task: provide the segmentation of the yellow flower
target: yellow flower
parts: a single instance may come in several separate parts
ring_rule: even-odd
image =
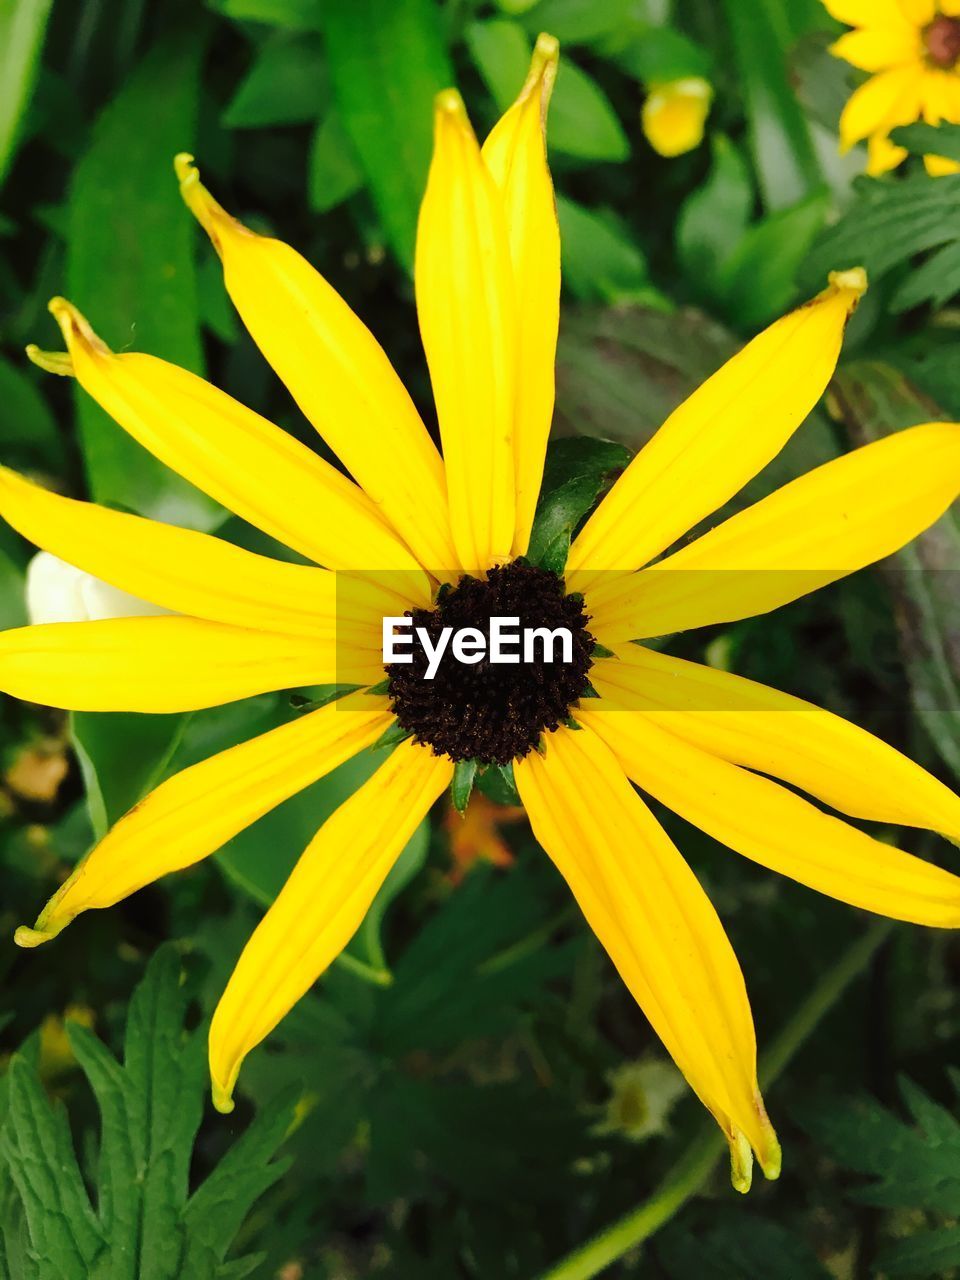
[[[819,468],[666,557],[661,554],[730,499],[776,455],[821,397],[834,371],[847,319],[867,284],[859,269],[835,275],[825,292],[757,337],[680,407],[626,469],[574,539],[563,578],[525,561],[552,414],[560,284],[559,233],[542,129],[558,56],[555,41],[542,37],[521,95],[480,149],[456,92],[437,98],[434,155],[420,220],[415,273],[417,309],[439,417],[442,457],[374,337],[314,269],[289,246],[241,227],[205,191],[188,156],[176,161],[184,197],[218,248],[229,292],[253,338],[352,478],[200,378],[143,353],[112,354],[66,301],[53,301],[68,353],[33,357],[54,372],[71,374],[138,442],[224,505],[314,563],[282,563],[205,535],[48,493],[8,471],[0,471],[0,513],[31,542],[171,614],[31,626],[0,634],[0,689],[34,702],[75,709],[179,713],[271,690],[334,682],[366,687],[172,776],[119,821],[17,939],[25,947],[48,941],[85,909],[108,907],[154,879],[207,857],[243,828],[398,725],[408,735],[317,833],[244,949],[211,1022],[209,1052],[215,1104],[226,1112],[242,1061],[314,983],[354,933],[398,854],[453,777],[456,760],[509,761],[532,827],[670,1054],[729,1139],[735,1186],[749,1187],[754,1152],[767,1177],[778,1175],[780,1151],[757,1088],[755,1035],[743,975],[715,910],[633,784],[747,857],[842,900],[904,920],[945,927],[960,925],[960,878],[871,838],[799,797],[794,788],[852,816],[960,834],[960,799],[901,754],[832,714],[732,675],[629,642],[761,614],[888,555],[937,519],[960,491],[960,425],[936,423],[904,431]],[[428,628],[514,613],[571,632],[572,661],[482,669],[445,660],[431,683],[406,664],[383,669],[383,620],[410,611]],[[352,589],[357,573],[375,567],[367,592]]]
[[[713,92],[709,82],[699,77],[687,77],[666,83],[652,85],[642,108],[641,119],[645,135],[653,148],[662,156],[672,158],[695,149],[702,141],[707,117],[711,107]]]
[[[856,29],[845,34],[831,46],[832,53],[871,75],[853,94],[843,112],[839,126],[843,151],[866,139],[868,143],[868,173],[877,176],[901,164],[907,152],[889,139],[891,129],[920,120],[933,125],[960,122],[960,0],[823,0],[831,15]],[[924,159],[929,174],[936,176],[960,171],[960,165],[943,157],[928,156]]]

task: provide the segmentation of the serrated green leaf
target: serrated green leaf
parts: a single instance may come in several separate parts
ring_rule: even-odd
[[[69,1127],[62,1107],[53,1108],[47,1098],[35,1069],[23,1056],[15,1055],[9,1069],[9,1108],[0,1140],[0,1145],[19,1195],[30,1238],[30,1248],[43,1273],[60,1276],[64,1280],[89,1280],[90,1268],[106,1243],[103,1231],[94,1214],[73,1152]]]
[[[937,309],[960,292],[960,238],[938,249],[923,263],[910,272],[897,289],[889,303],[891,311],[898,313],[929,303]]]
[[[89,148],[75,170],[70,194],[67,275],[68,293],[107,342],[118,350],[132,346],[199,372],[202,365],[194,257],[195,229],[183,208],[171,170],[171,156],[191,146],[196,122],[200,63],[204,42],[202,31],[195,29],[158,42],[95,123]],[[89,396],[77,389],[77,408],[85,466],[93,499],[174,523],[208,530],[221,521],[222,509],[170,471],[124,432]]]
[[[329,87],[322,43],[318,35],[278,33],[265,41],[257,50],[252,65],[223,113],[223,123],[230,128],[247,128],[296,124],[317,120],[326,109],[329,101]]]
[[[433,105],[435,95],[455,82],[446,47],[439,8],[430,0],[356,0],[352,3],[324,5],[325,34],[331,78],[338,111],[367,178],[373,199],[390,243],[404,266],[412,266],[417,220],[432,151]]]
[[[221,1266],[252,1205],[287,1167],[273,1157],[290,1126],[296,1099],[289,1091],[262,1112],[193,1196],[189,1196],[189,1177],[194,1143],[206,1091],[206,1037],[203,1029],[184,1034],[187,999],[181,987],[179,958],[171,945],[157,951],[130,1003],[122,1065],[93,1033],[83,1026],[67,1023],[71,1045],[94,1093],[101,1113],[100,1150],[95,1164],[96,1212],[91,1207],[63,1111],[50,1105],[34,1064],[25,1053],[14,1057],[9,1076],[10,1097],[0,1145],[24,1212],[30,1254],[38,1260],[37,1280],[160,1280],[215,1280],[250,1273],[251,1259],[238,1259]]]
[[[960,1265],[960,1226],[954,1225],[917,1234],[908,1239],[883,1249],[877,1257],[877,1265],[884,1275],[941,1278],[952,1268]]]
[[[30,100],[39,67],[39,57],[53,0],[6,0],[0,7],[0,99],[0,187],[2,185],[14,156],[23,118]]]
[[[761,1219],[754,1214],[741,1212],[736,1214],[717,1214],[706,1228],[693,1232],[674,1227],[658,1242],[657,1255],[667,1280],[829,1280],[830,1273],[823,1267],[808,1244],[778,1223]]]
[[[531,563],[556,573],[562,573],[574,531],[608,484],[629,462],[630,454],[621,444],[584,437],[554,441],[548,449],[543,481],[527,555]]]
[[[944,176],[933,181],[925,175],[918,174],[896,183],[883,183],[866,179],[857,186],[857,198],[843,217],[816,242],[803,267],[800,277],[801,291],[812,293],[821,288],[829,271],[857,265],[863,265],[874,284],[895,267],[912,259],[915,255],[957,240],[960,223],[960,176]]]
[[[478,764],[477,760],[461,760],[456,763],[451,784],[451,800],[458,814],[463,817],[470,799],[477,776]]]

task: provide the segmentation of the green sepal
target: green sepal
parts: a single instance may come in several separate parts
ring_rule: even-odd
[[[600,696],[592,684],[588,681],[580,695],[580,698],[588,698],[599,699]]]
[[[459,760],[455,766],[450,790],[452,803],[458,814],[463,818],[472,793],[478,770],[478,761],[475,759]]]
[[[595,659],[613,658],[617,656],[614,652],[598,642],[595,642],[590,656]]]
[[[365,693],[369,695],[385,695],[389,693],[390,685],[390,680],[388,676],[381,682],[366,689]]]
[[[305,713],[317,710],[332,703],[363,686],[353,684],[331,686],[325,693],[317,697],[309,698],[301,694],[293,693],[289,694],[289,705],[296,711]]]
[[[623,445],[587,437],[575,437],[556,441],[548,451],[542,488],[526,557],[531,564],[559,575],[563,572],[574,533],[612,480],[629,462],[631,454]]]
[[[521,802],[516,786],[512,762],[505,765],[492,764],[481,766],[476,782],[478,790],[488,799],[498,804],[509,806],[519,806]]]
[[[561,722],[565,727],[573,731],[582,731],[582,726],[572,717],[567,717]]]
[[[386,749],[391,748],[406,740],[412,736],[411,731],[404,729],[398,721],[394,720],[377,741],[372,744],[371,750]]]

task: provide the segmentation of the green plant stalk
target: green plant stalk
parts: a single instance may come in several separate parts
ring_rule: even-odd
[[[629,1251],[650,1238],[705,1186],[725,1151],[727,1145],[719,1129],[713,1124],[692,1142],[668,1176],[648,1200],[594,1236],[542,1276],[540,1280],[591,1280]],[[864,971],[894,927],[885,919],[865,932],[840,958],[813,988],[761,1058],[759,1075],[762,1086],[771,1085],[854,981]]]

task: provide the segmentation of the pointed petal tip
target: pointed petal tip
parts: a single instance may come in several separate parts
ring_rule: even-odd
[[[176,177],[180,185],[193,181],[199,181],[199,173],[196,167],[194,156],[187,152],[181,152],[174,157],[173,164]]]
[[[447,88],[438,93],[434,99],[435,113],[438,119],[466,120],[466,111],[463,99],[459,91],[454,88]]]

